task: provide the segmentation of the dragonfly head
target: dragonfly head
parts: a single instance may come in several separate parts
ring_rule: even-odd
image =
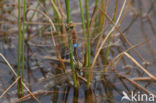
[[[74,29],[76,25],[75,23],[71,22],[67,24],[66,27],[66,31],[68,32]]]

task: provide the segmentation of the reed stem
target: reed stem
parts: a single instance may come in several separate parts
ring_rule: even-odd
[[[25,27],[26,15],[26,0],[24,0],[24,4],[23,15],[23,28],[22,41],[22,81],[24,81],[24,71],[25,57],[24,53],[25,55],[25,44],[24,46],[25,42],[25,35],[24,37],[26,29]],[[23,89],[23,85],[22,87],[22,97],[24,93]]]
[[[87,46],[87,67],[90,67],[91,51],[90,48],[90,32],[89,28],[90,26],[89,13],[89,6],[88,2],[89,4],[88,0],[85,0],[85,5],[86,3],[85,7],[86,5],[86,13],[87,27],[87,35],[88,33],[87,38],[87,43],[88,41]]]
[[[79,0],[80,7],[81,17],[82,26],[84,37],[87,41],[86,37],[87,38],[86,36],[85,25],[84,12],[83,11],[82,0]]]
[[[108,61],[109,51],[110,46],[109,45],[110,45],[111,37],[112,33],[108,38],[108,43],[107,41],[108,44],[107,43],[106,53],[106,57],[104,65],[106,65]],[[115,22],[117,14],[118,6],[119,0],[116,0],[116,4],[114,12],[114,15],[112,21]],[[113,28],[113,25],[112,26]],[[104,69],[105,69],[105,68],[104,67]]]
[[[78,83],[76,74],[74,61],[73,58],[74,60],[73,49],[73,45],[71,39],[70,41],[70,36],[68,33],[68,41],[70,56],[70,63],[72,71],[74,72],[73,75],[74,87],[78,88],[76,87],[78,87]],[[69,7],[70,3],[70,0],[65,0],[66,7],[67,19],[67,23],[70,23],[70,5]]]
[[[73,59],[74,55],[73,57],[73,51],[72,47],[73,47],[71,40],[68,40],[69,42],[70,56],[70,62],[71,68],[73,72],[73,73],[72,77],[73,75],[74,87],[76,87],[77,89],[78,85],[77,78],[76,74],[74,60]]]
[[[87,27],[87,64],[86,62],[88,69],[90,66],[90,64],[91,60],[90,62],[91,58],[91,54],[90,41],[90,23],[89,10],[89,4],[88,0],[85,0],[85,5],[86,3],[85,7],[86,5],[86,13]],[[89,79],[90,72],[89,70],[88,77],[88,82],[87,83],[89,89],[90,80]]]
[[[66,9],[67,17],[67,23],[71,22],[70,21],[70,0],[65,0]]]
[[[18,71],[17,69],[18,74],[17,72],[18,76],[20,76],[20,72],[22,71],[20,71],[21,57],[21,7],[20,9],[21,5],[21,1],[19,0],[18,1]],[[21,79],[19,79],[18,81],[17,88],[17,92],[19,98],[21,94]]]

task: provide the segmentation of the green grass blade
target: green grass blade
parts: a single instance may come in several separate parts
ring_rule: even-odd
[[[90,67],[91,51],[90,48],[90,30],[89,29],[90,25],[89,12],[89,4],[88,0],[85,0],[86,8],[86,13],[87,27],[87,35],[88,33],[87,38],[87,67]]]
[[[22,81],[24,81],[24,69],[25,59],[25,55],[24,57],[25,51],[24,53],[25,49],[24,45],[25,43],[24,44],[25,39],[25,35],[24,37],[25,33],[25,29],[27,29],[25,27],[26,15],[25,16],[26,12],[26,0],[24,0],[24,4],[23,15],[23,28],[22,41]],[[23,85],[22,87],[22,96],[23,94]]]
[[[76,87],[78,87],[78,83],[76,74],[74,61],[73,58],[74,58],[73,51],[73,45],[71,39],[70,41],[70,36],[68,33],[68,42],[69,46],[70,58],[70,63],[72,71],[74,72],[73,75],[74,87],[78,88]],[[66,7],[67,19],[67,23],[70,23],[70,0],[65,0]]]
[[[85,24],[84,14],[82,4],[82,0],[79,0],[80,7],[81,17],[82,27],[83,31],[84,37],[87,41],[86,37]]]
[[[66,9],[67,17],[67,23],[71,22],[70,21],[70,0],[65,0]]]
[[[18,76],[22,76],[20,74],[21,70],[20,72],[21,57],[21,10],[20,6],[21,8],[20,2],[21,4],[20,0],[18,0]],[[21,90],[20,92],[21,88],[21,84],[19,79],[17,86],[17,93],[19,98],[20,96]]]

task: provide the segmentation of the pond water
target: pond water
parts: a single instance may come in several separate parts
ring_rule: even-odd
[[[110,67],[108,71],[104,73],[104,77],[100,80],[99,77],[101,71],[104,67],[102,61],[103,63],[103,54],[105,53],[106,47],[103,47],[101,52],[97,61],[98,62],[95,66],[94,76],[90,90],[87,88],[85,80],[80,80],[80,88],[74,88],[72,78],[72,73],[70,68],[68,55],[70,51],[67,51],[62,47],[61,50],[64,51],[65,59],[67,60],[65,64],[67,68],[67,72],[65,73],[61,71],[62,67],[57,59],[56,61],[57,55],[54,45],[52,41],[51,36],[48,35],[50,30],[49,25],[45,24],[31,24],[27,21],[27,26],[25,46],[25,71],[24,82],[27,86],[32,92],[36,93],[36,97],[40,100],[41,103],[156,103],[156,97],[155,102],[147,101],[130,101],[126,100],[120,101],[123,96],[123,91],[130,96],[133,92],[139,95],[152,93],[156,95],[156,82],[150,79],[146,80],[138,81],[134,82],[132,78],[139,77],[147,77],[149,76],[145,73],[134,63],[127,57],[123,56],[116,67]],[[156,35],[156,2],[153,0],[134,0],[130,5],[120,26],[120,30],[131,44],[135,45],[141,42],[146,41],[146,42],[140,45],[135,48],[139,55],[137,55],[134,49],[127,52],[139,63],[152,74],[156,76]],[[0,51],[12,66],[17,73],[18,55],[18,36],[17,13],[16,0],[10,1],[6,1],[2,0],[0,3]],[[78,55],[81,60],[82,58],[82,46],[84,42],[82,30],[81,25],[79,25],[81,21],[79,7],[79,2],[76,0],[71,0],[71,20],[75,23],[77,23],[76,30],[78,32],[80,40],[78,40]],[[17,79],[6,63],[1,56],[0,61],[0,95]],[[0,99],[0,103],[12,103],[16,102],[29,103],[36,103],[36,101],[28,94],[27,90],[24,90],[25,94],[29,96],[17,101],[17,85],[15,85]],[[127,42],[123,41],[120,37],[118,31],[117,34],[111,42],[110,45],[109,62],[117,55],[121,52],[130,48]],[[39,3],[35,0],[27,2],[29,8],[36,8],[47,13],[48,15],[53,16],[52,11],[51,4],[47,1],[40,1]],[[41,23],[48,21],[41,15],[36,13],[31,21]],[[112,16],[113,14],[115,3],[114,1],[110,1],[108,9],[108,15]],[[90,16],[94,8],[94,0],[89,0],[90,12]],[[106,25],[106,29],[104,35],[110,30],[111,22],[107,19]],[[96,41],[92,41],[92,60],[95,54],[95,49]],[[60,0],[64,13],[65,11],[65,6],[63,0]],[[27,18],[30,18],[33,13],[32,11],[27,13]],[[119,0],[119,11],[123,3],[123,0]],[[59,41],[59,47],[62,46]],[[149,61],[148,65],[145,61]],[[84,71],[87,70],[84,66]]]

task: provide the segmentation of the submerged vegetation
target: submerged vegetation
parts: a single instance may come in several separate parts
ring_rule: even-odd
[[[6,81],[8,81],[7,88],[0,89],[0,102],[8,101],[13,102],[33,102],[35,101],[39,103],[43,102],[50,103],[50,101],[55,103],[66,102],[71,102],[76,103],[80,102],[89,103],[103,102],[116,103],[120,102],[119,95],[122,99],[123,93],[132,91],[138,93],[137,90],[153,96],[156,92],[156,88],[152,88],[155,83],[156,77],[154,68],[156,51],[150,41],[155,42],[156,29],[154,25],[156,25],[156,15],[155,0],[148,0],[150,1],[142,0],[143,1],[137,0],[39,0],[29,1],[25,0],[11,1],[7,2],[3,0],[0,3],[1,14],[0,19],[0,36],[2,37],[0,45],[4,45],[0,49],[1,62],[0,64],[2,68],[9,68],[5,74],[2,73],[2,78]],[[147,44],[146,52],[141,53],[145,48],[141,46]],[[0,82],[0,87],[5,84],[2,79]],[[52,99],[45,100],[48,96]],[[150,32],[150,38],[146,35]],[[148,57],[153,59],[146,60]],[[136,23],[140,23],[139,27]],[[150,55],[146,55],[148,51]],[[5,76],[11,74],[10,77]],[[142,35],[137,36],[137,33]]]

